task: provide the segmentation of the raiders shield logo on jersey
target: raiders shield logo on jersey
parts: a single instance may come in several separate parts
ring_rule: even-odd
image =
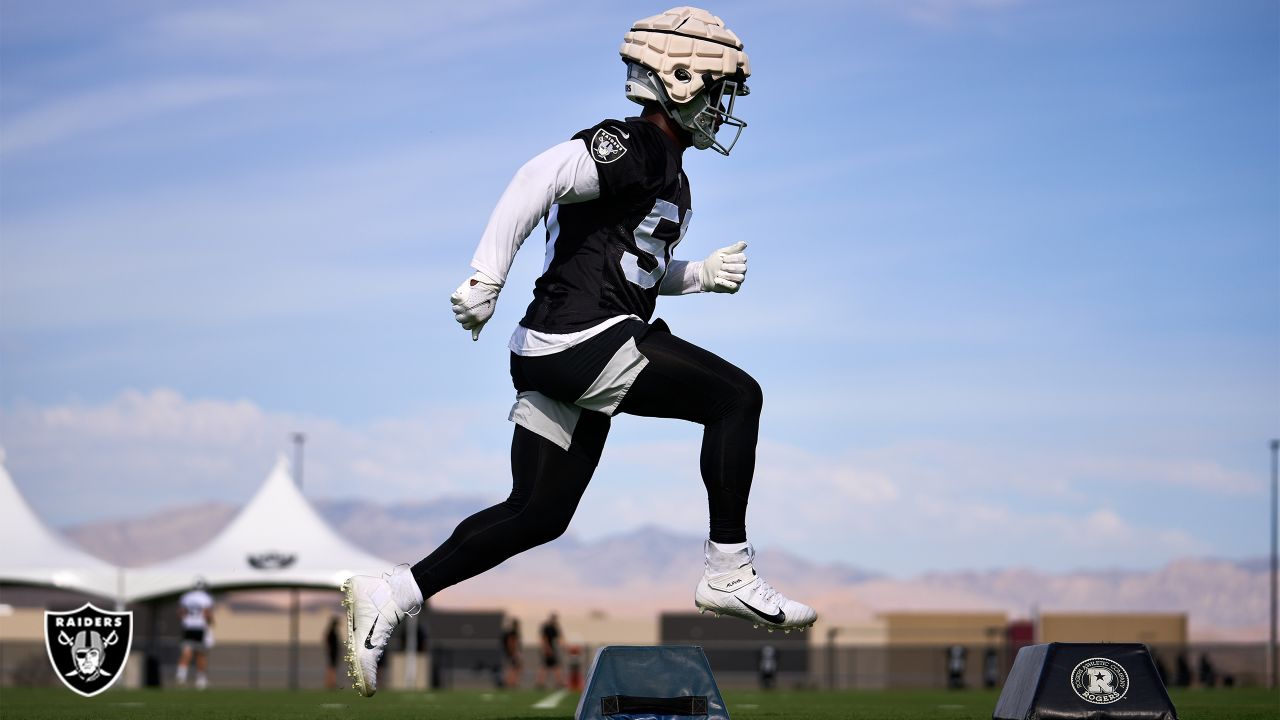
[[[46,648],[55,672],[68,688],[86,697],[97,695],[111,686],[118,678],[126,665],[131,648],[133,612],[114,612],[102,610],[89,603],[75,610],[63,612],[45,611],[45,634]]]
[[[594,134],[591,141],[591,152],[596,162],[608,164],[617,160],[627,153],[627,149],[621,142],[618,136],[603,128],[599,128]]]

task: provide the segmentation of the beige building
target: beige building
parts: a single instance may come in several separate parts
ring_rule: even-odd
[[[1008,616],[1002,612],[891,612],[878,615],[885,624],[885,644],[891,646],[928,646],[937,647],[954,645],[975,646],[1002,643],[1008,622]]]
[[[855,686],[893,688],[946,687],[949,681],[949,663],[953,662],[951,652],[959,652],[963,667],[960,676],[965,687],[981,687],[988,654],[995,653],[994,662],[1002,668],[1008,618],[1004,612],[989,611],[985,612],[891,612],[879,614],[876,618],[882,623],[884,643],[878,650],[868,648],[847,657],[843,662],[852,666],[855,677]]]
[[[1041,614],[1037,642],[1132,642],[1162,646],[1185,645],[1188,639],[1188,616],[1184,613],[1078,613],[1057,612]]]

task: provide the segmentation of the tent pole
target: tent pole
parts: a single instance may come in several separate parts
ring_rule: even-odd
[[[291,588],[290,631],[289,672],[289,689],[298,690],[299,620],[300,611],[299,592],[297,588]]]
[[[290,671],[289,687],[293,690],[298,689],[299,657],[299,591],[295,586],[291,591],[290,651]],[[294,432],[291,436],[295,451],[294,479],[299,490],[303,488],[303,448],[306,436],[301,432]]]

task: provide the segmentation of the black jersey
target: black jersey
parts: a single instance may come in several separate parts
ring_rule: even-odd
[[[624,121],[608,120],[572,136],[586,143],[600,178],[600,198],[585,202],[552,206],[546,220],[547,234],[546,259],[542,276],[536,281],[533,300],[520,324],[534,331],[560,334],[581,331],[617,315],[634,315],[650,321],[661,283],[674,249],[684,235],[692,214],[690,190],[682,168],[682,149],[653,123],[637,117]]]

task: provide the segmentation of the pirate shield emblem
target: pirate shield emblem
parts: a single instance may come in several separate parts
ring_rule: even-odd
[[[130,652],[133,626],[133,612],[106,612],[87,602],[76,610],[64,612],[45,611],[45,634],[46,648],[54,670],[68,688],[86,697],[97,695],[112,685],[123,671]]]

